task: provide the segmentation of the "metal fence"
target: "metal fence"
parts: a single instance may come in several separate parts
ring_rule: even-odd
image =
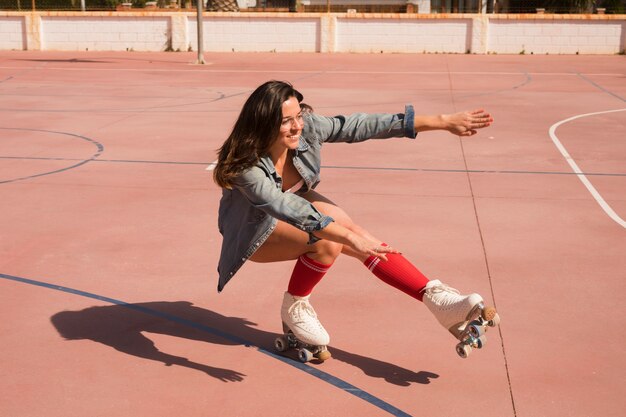
[[[623,14],[626,10],[626,0],[517,0],[501,0],[496,2],[496,13],[537,13],[578,14],[596,13],[619,14]]]
[[[41,10],[50,10],[73,11],[87,10],[92,11],[109,10],[115,10],[127,0],[0,0],[0,10],[16,10],[20,11]],[[145,8],[147,0],[132,0],[132,7]],[[165,7],[164,3],[162,6]]]
[[[572,13],[576,14],[591,13],[622,14],[626,13],[626,0],[431,0],[431,13],[480,13],[482,1],[486,1],[485,12],[490,13]],[[320,11],[344,12],[350,8],[360,12],[406,12],[406,1],[400,0],[395,2],[370,0],[331,0],[330,3],[311,0],[235,0],[204,0],[206,11],[240,11],[238,3],[245,5],[241,8],[250,11]],[[0,0],[0,10],[26,11],[39,10],[92,11],[134,9],[182,10],[195,8],[195,0],[160,0],[156,1],[144,0]]]
[[[183,9],[190,9],[195,8],[196,0],[160,0],[156,1],[146,0],[0,0],[0,10],[20,10],[24,11],[37,10],[72,11],[100,11],[104,10],[108,11],[126,9],[156,9],[160,10]],[[238,11],[237,0],[204,0],[204,7],[206,11]]]

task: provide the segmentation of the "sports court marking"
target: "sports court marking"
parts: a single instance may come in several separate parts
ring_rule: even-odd
[[[20,277],[0,273],[0,277],[7,280],[54,290],[94,299],[123,307],[199,330],[246,347],[254,348],[259,352],[282,362],[319,379],[331,385],[357,397],[396,417],[412,417],[411,415],[376,397],[351,384],[325,372],[308,365],[276,354],[239,337],[211,327],[180,317],[115,299],[67,287]]]
[[[595,87],[616,98],[622,101],[622,102],[626,102],[626,100],[620,96],[607,89],[593,81],[588,78],[582,74],[580,73],[576,73],[578,76]]]
[[[104,146],[100,143],[90,138],[76,134],[65,132],[38,129],[22,128],[10,128],[0,127],[0,130],[7,130],[28,131],[35,132],[50,133],[74,137],[90,143],[96,147],[96,151],[88,158],[84,159],[80,159],[78,163],[59,169],[31,175],[22,177],[5,180],[0,180],[0,184],[8,183],[44,176],[58,173],[70,170],[76,168],[96,159],[101,155],[104,150]],[[51,158],[49,159],[64,160],[57,158]]]
[[[550,137],[557,148],[573,170],[576,175],[588,190],[596,201],[609,217],[624,228],[626,228],[626,222],[615,212],[591,183],[586,176],[578,166],[567,150],[560,141],[556,135],[556,129],[560,126],[564,124],[577,119],[596,115],[626,111],[626,107],[622,109],[619,109],[582,114],[571,117],[560,121],[551,126],[549,130]]]
[[[401,167],[386,166],[388,167],[368,166],[336,165],[322,165],[322,169],[349,170],[382,171],[422,172],[445,173],[463,173],[486,174],[512,174],[535,175],[562,175],[569,176],[578,174],[574,172],[552,171],[509,170],[467,169],[437,168]],[[191,161],[142,160],[118,159],[99,159],[90,159],[89,162],[100,163],[152,164],[171,165],[195,165],[206,166],[205,170],[210,171],[214,170],[218,160],[209,163],[202,161],[197,162]],[[4,156],[0,155],[0,159],[11,160],[56,161],[86,161],[79,158],[51,157],[19,156]],[[592,172],[583,172],[587,176],[620,177],[626,177],[626,173]],[[53,171],[44,175],[60,172],[61,171]],[[32,177],[26,177],[21,179],[27,179]]]
[[[82,67],[77,68],[65,67],[50,67],[46,66],[28,67],[20,67],[0,66],[0,69],[42,70],[45,71],[51,70],[62,71],[115,71],[144,72],[163,72],[170,73],[174,72],[231,73],[279,73],[290,74],[319,73],[319,70],[309,70],[251,69],[250,70],[229,68],[221,69],[179,69],[173,68],[169,69],[133,68],[104,68]],[[487,75],[498,76],[521,75],[552,76],[578,76],[582,75],[578,73],[558,72],[521,72],[457,71],[390,71],[386,70],[382,71],[344,70],[324,70],[323,74],[382,74],[387,75],[391,74],[406,75],[444,75],[448,74],[457,75]],[[612,73],[588,73],[587,76],[598,76],[621,77],[624,74]]]

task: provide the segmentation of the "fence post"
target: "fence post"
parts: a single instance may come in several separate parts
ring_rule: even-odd
[[[187,51],[190,45],[188,38],[187,31],[187,26],[188,20],[186,15],[181,13],[171,15],[171,49],[174,51]]]
[[[482,14],[471,19],[471,32],[470,49],[468,52],[476,54],[486,54],[489,50],[488,39],[489,41],[489,29],[490,21],[488,15]]]
[[[320,28],[320,48],[319,52],[329,52],[331,53],[336,52],[336,27],[337,19],[335,16],[328,14],[320,16],[321,21]]]
[[[24,15],[24,21],[26,29],[26,50],[42,50],[41,39],[42,39],[41,32],[41,18],[39,14],[35,12],[32,12]]]

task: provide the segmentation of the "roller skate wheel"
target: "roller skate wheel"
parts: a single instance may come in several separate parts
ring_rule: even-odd
[[[456,346],[456,351],[458,355],[462,358],[466,358],[470,355],[472,348],[468,345],[464,343],[458,343]]]
[[[327,350],[322,350],[316,355],[317,359],[318,359],[323,362],[331,358],[331,353]]]
[[[279,352],[284,352],[287,350],[288,346],[288,342],[286,337],[282,336],[275,338],[274,345],[275,349]]]
[[[477,338],[475,342],[477,348],[480,349],[485,346],[485,345],[487,341],[487,336],[484,334]]]
[[[468,331],[471,336],[475,338],[480,338],[485,332],[485,330],[483,326],[478,322],[471,322],[468,327]]]
[[[488,325],[491,327],[495,327],[499,325],[500,323],[500,316],[496,313],[492,319],[490,321],[489,319]]]
[[[494,318],[497,314],[496,309],[493,307],[487,307],[482,310],[481,314],[482,318],[486,321],[490,321],[494,319]]]
[[[314,356],[313,355],[309,350],[303,348],[298,350],[298,357],[301,362],[304,363],[308,362],[312,360]]]

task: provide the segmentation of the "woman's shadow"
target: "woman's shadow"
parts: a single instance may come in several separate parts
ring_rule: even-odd
[[[242,381],[245,375],[235,370],[216,367],[196,362],[160,351],[145,333],[155,333],[216,344],[238,346],[244,345],[255,346],[270,350],[277,334],[257,329],[256,324],[241,318],[224,316],[212,311],[194,306],[192,303],[184,301],[173,302],[160,301],[154,302],[93,307],[78,311],[63,311],[52,316],[51,321],[61,336],[68,340],[91,340],[111,347],[121,352],[138,357],[161,362],[168,366],[177,365],[201,371],[224,382]],[[431,378],[437,378],[438,374],[422,371],[416,372],[385,362],[351,353],[332,347],[331,351],[334,359],[348,363],[359,368],[370,377],[383,378],[390,383],[401,386],[408,386],[412,383],[429,384]]]

